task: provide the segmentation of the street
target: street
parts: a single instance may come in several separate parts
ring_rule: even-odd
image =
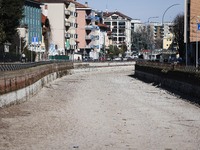
[[[132,67],[127,66],[114,70],[108,71],[108,69],[104,71],[81,72],[66,76],[59,79],[46,86],[36,95],[26,102],[5,108],[0,109],[0,150],[72,150],[76,149],[83,150],[200,150],[200,108],[173,94],[147,83],[143,82],[132,77],[133,71]]]

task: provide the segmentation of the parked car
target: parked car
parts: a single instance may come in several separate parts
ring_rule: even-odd
[[[117,57],[112,60],[116,61],[122,61],[124,59],[121,57]]]

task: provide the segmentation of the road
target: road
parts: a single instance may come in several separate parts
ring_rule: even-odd
[[[173,94],[152,85],[138,80],[130,76],[133,72],[132,67],[125,67],[122,69],[107,71],[98,71],[77,73],[60,78],[45,87],[36,95],[26,102],[6,108],[0,109],[0,150],[72,150],[76,149],[83,150],[200,150],[200,108]]]

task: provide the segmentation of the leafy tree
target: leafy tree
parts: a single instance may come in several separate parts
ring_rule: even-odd
[[[163,46],[163,39],[159,37],[158,36],[155,40],[155,49],[161,49]]]
[[[184,58],[183,57],[185,56],[185,52],[184,39],[184,14],[178,14],[173,21],[174,23],[174,27],[172,29],[173,34],[174,32],[175,37],[174,42],[177,43],[178,50],[180,57]]]
[[[23,16],[23,10],[24,0],[1,0],[0,3],[0,23],[1,21],[0,30],[0,34],[2,34],[6,37],[5,38],[1,38],[1,43],[6,42],[4,41],[12,42],[13,36],[14,35],[15,35],[17,31],[17,27],[19,27],[21,19]]]
[[[0,24],[0,46],[5,40],[6,36],[4,31],[3,30],[3,26],[4,25]]]
[[[120,51],[118,47],[113,45],[110,45],[108,51],[108,56],[111,58],[117,57],[119,55]]]
[[[124,56],[126,51],[127,51],[127,45],[124,43],[123,43],[119,52],[121,52],[119,53],[123,55],[121,56]]]

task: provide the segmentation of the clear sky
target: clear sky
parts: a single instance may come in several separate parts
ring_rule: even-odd
[[[139,19],[143,22],[147,22],[148,20],[154,22],[162,22],[162,18],[165,11],[166,11],[165,15],[164,16],[164,22],[173,21],[173,20],[177,14],[184,13],[184,0],[78,0],[76,1],[82,4],[85,4],[85,2],[88,2],[89,7],[90,7],[96,10],[105,11],[106,9],[109,11],[114,11],[116,10],[132,18],[133,19]],[[171,6],[175,4],[181,4],[179,5]],[[160,18],[153,18],[151,17],[156,17],[158,16]]]

